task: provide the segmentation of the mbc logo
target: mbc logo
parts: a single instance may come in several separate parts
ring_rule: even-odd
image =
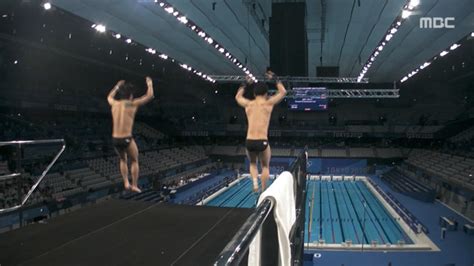
[[[454,17],[421,17],[419,21],[419,26],[420,28],[439,29],[443,28],[452,29],[456,26],[452,23],[456,20],[455,19]]]

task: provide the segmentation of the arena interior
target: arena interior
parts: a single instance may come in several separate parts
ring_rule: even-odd
[[[474,0],[193,0],[1,0],[0,13],[0,265],[181,265],[448,266],[474,266]],[[282,102],[274,106],[267,135],[271,150],[269,186],[265,192],[253,193],[246,145],[247,119],[245,110],[236,103],[237,88],[244,86],[244,97],[250,102],[256,98],[249,84],[268,84],[271,96],[282,83],[288,92]],[[113,138],[113,122],[107,96],[119,79],[135,83],[139,95],[147,95],[145,76],[153,81],[154,99],[137,110],[132,136],[139,149],[139,193],[125,189]],[[265,73],[270,70],[279,78],[276,86]],[[264,196],[276,192],[273,198]]]

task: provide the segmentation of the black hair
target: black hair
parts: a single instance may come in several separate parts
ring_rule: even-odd
[[[262,96],[267,94],[268,92],[268,87],[266,83],[262,82],[259,82],[254,85],[254,92],[255,96]]]
[[[136,91],[136,86],[132,83],[126,82],[126,83],[120,86],[120,88],[119,88],[115,98],[117,100],[126,100],[130,99],[130,97],[134,95]]]

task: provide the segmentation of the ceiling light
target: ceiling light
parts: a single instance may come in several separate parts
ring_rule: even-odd
[[[162,8],[164,5],[164,3],[162,2],[159,4]]]
[[[173,16],[178,16],[179,12],[177,11],[176,10],[173,14]]]
[[[170,13],[170,14],[174,12],[174,11],[173,7],[168,7],[164,9],[166,12]]]
[[[121,35],[120,34],[116,34],[113,36],[117,39],[120,39],[121,37]]]
[[[406,81],[408,78],[407,76],[404,76],[401,80],[402,83]]]
[[[380,45],[378,48],[379,51],[382,51],[383,49],[383,45]]]
[[[131,42],[132,44],[132,40],[130,39],[126,39],[126,43],[130,44]]]
[[[47,2],[43,4],[44,9],[46,10],[50,10],[52,6],[51,3]]]
[[[442,51],[440,54],[441,58],[442,57],[448,54],[450,52],[446,51]]]
[[[474,37],[474,32],[472,32],[471,35],[471,37]]]
[[[390,41],[390,39],[394,36],[392,34],[388,34],[385,38],[386,41]]]
[[[224,48],[220,48],[219,51],[220,53],[224,53],[225,49]]]
[[[179,17],[178,19],[181,23],[186,24],[188,21],[186,17],[184,16]]]
[[[424,69],[425,68],[431,64],[430,62],[425,62],[424,64],[420,66],[420,69]]]
[[[408,5],[409,8],[412,9],[420,4],[420,0],[410,0],[409,4]]]
[[[206,78],[208,76],[206,75],[202,75],[203,78]]]
[[[98,32],[103,33],[107,30],[106,29],[105,25],[99,24],[96,26],[95,27],[95,28]]]
[[[408,18],[411,14],[411,12],[407,10],[403,10],[402,13],[402,18],[404,19]]]
[[[457,44],[453,44],[450,48],[450,50],[454,50],[460,46],[462,45]]]
[[[157,51],[151,48],[147,48],[149,49],[146,49],[146,51],[152,54],[155,54],[156,52]]]
[[[214,42],[212,38],[208,38],[207,41],[210,45],[211,44]]]
[[[95,28],[96,26],[96,24],[92,24],[91,27],[91,28]]]
[[[159,57],[166,60],[167,58],[168,60],[168,56],[165,54],[160,54]]]
[[[392,28],[390,31],[391,34],[393,34],[397,32],[397,28]]]

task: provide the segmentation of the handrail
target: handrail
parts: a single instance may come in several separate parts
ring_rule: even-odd
[[[0,146],[10,145],[15,144],[47,144],[56,143],[60,143],[64,144],[65,143],[64,139],[50,139],[48,140],[26,140],[8,141],[0,141]]]
[[[269,199],[264,199],[257,207],[255,211],[250,215],[229,243],[225,247],[219,255],[214,265],[219,266],[239,265],[247,251],[253,239],[264,223],[273,209],[273,202]],[[303,255],[304,233],[304,218],[305,212],[304,203],[306,199],[306,175],[307,153],[306,148],[290,166],[288,170],[294,175],[295,188],[296,220],[290,232],[290,240],[292,248],[292,260],[294,265],[302,265],[301,255]]]
[[[18,145],[17,148],[21,149],[21,145],[38,144],[47,144],[58,143],[63,145],[60,150],[39,177],[21,201],[20,204],[7,208],[0,209],[0,213],[15,211],[25,205],[27,201],[42,181],[46,175],[62,154],[66,148],[66,144],[64,139],[53,139],[49,140],[32,140],[10,141],[4,141],[0,142],[0,146],[13,145]],[[14,175],[20,178],[21,174],[19,169],[21,164],[20,163],[21,159],[19,155],[17,159],[18,160],[17,165],[17,172],[9,175]],[[21,153],[20,149],[19,153]]]
[[[4,181],[6,180],[13,179],[13,178],[21,175],[21,173],[10,173],[12,174],[1,175],[0,177],[0,181]]]

